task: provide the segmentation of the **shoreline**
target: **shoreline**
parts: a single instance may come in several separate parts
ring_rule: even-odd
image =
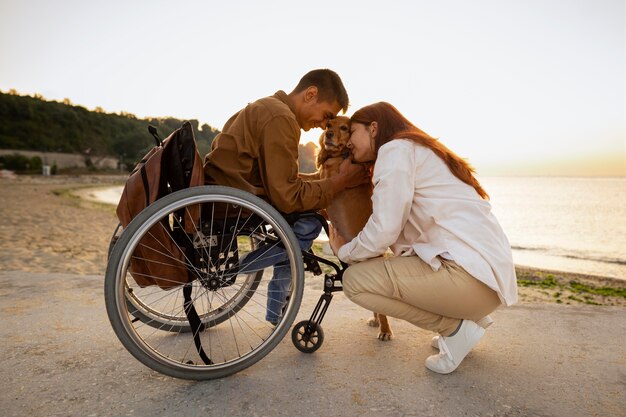
[[[0,178],[0,192],[5,202],[0,208],[3,223],[0,227],[0,268],[5,271],[46,272],[72,273],[82,275],[103,275],[106,267],[106,255],[110,237],[117,224],[114,205],[94,201],[90,196],[96,190],[122,185],[127,177],[119,175],[88,176],[56,176],[50,177],[32,176],[20,176],[12,179]],[[616,278],[551,270],[517,265],[519,304],[539,303],[578,304],[626,306],[626,280]]]
[[[550,270],[517,265],[515,266],[518,284],[519,303],[542,302],[571,305],[581,304],[611,306],[626,306],[626,281],[617,278]]]

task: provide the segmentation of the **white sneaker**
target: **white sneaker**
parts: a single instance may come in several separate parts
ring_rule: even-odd
[[[438,341],[438,345],[440,353],[428,357],[425,362],[425,366],[431,371],[442,374],[448,374],[454,371],[458,367],[465,357],[484,335],[485,330],[473,321],[463,320],[459,329],[454,336],[444,337],[440,337]]]
[[[484,329],[486,329],[494,323],[494,320],[488,315],[475,323],[477,324]],[[434,349],[439,349],[438,342],[440,336],[439,335],[432,337],[431,343],[431,347],[436,348]]]

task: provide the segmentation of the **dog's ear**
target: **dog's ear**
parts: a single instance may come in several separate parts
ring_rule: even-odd
[[[324,162],[327,158],[327,151],[326,151],[324,142],[325,140],[325,130],[324,130],[321,135],[319,139],[320,150],[318,153],[316,160],[316,167],[319,169]]]
[[[322,143],[320,149],[318,153],[316,161],[316,165],[318,169],[319,169],[328,158],[328,153]]]

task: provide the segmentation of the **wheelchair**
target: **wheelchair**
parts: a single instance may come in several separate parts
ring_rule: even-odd
[[[305,216],[317,216],[328,234],[328,223],[317,212],[285,216],[265,201],[247,192],[224,186],[198,186],[171,193],[148,206],[121,232],[118,227],[111,241],[104,288],[106,310],[113,329],[123,346],[140,362],[162,374],[185,379],[202,380],[219,378],[234,374],[256,363],[274,349],[290,330],[300,307],[303,295],[305,266],[316,275],[321,275],[320,262],[335,271],[324,275],[324,291],[309,319],[296,323],[291,332],[292,342],[298,350],[307,353],[315,352],[323,344],[324,336],[321,324],[334,293],[342,290],[341,277],[346,265],[334,263],[309,251],[302,251],[289,223]],[[275,325],[265,320],[266,310],[272,291],[269,286],[272,268],[258,266],[274,262],[277,252],[281,253],[280,265],[290,265],[291,273],[286,301]],[[132,269],[140,262],[148,262],[151,253],[159,255],[155,271],[161,271],[161,267],[178,268],[180,275],[174,278],[161,272],[154,273]],[[164,233],[168,242],[150,237],[157,229]],[[147,285],[145,280],[153,280],[160,285]],[[176,248],[177,257],[170,248]]]

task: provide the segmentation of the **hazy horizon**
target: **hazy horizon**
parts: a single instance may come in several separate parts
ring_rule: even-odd
[[[375,101],[389,101],[411,121],[469,161],[481,175],[626,176],[626,5],[622,0],[529,2],[481,0],[470,4],[459,0],[399,2],[319,2],[313,7],[283,0],[267,3],[239,0],[217,4],[194,1],[179,5],[156,1],[89,3],[74,1],[2,0],[0,6],[0,91],[14,89],[21,95],[40,94],[47,99],[61,101],[65,98],[91,110],[99,107],[110,113],[129,112],[140,118],[170,116],[183,119],[195,119],[220,129],[228,118],[249,102],[280,90],[290,91],[304,73],[315,68],[331,68],[340,74],[352,99],[348,114]],[[322,131],[303,132],[302,142],[316,141]]]

